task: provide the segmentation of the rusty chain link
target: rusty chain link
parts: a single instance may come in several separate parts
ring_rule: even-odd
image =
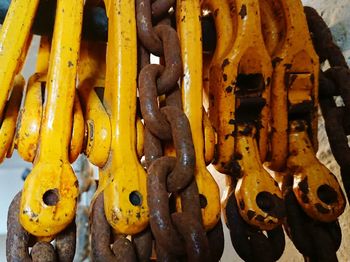
[[[138,35],[140,41],[141,69],[139,76],[139,85],[140,107],[145,124],[145,138],[144,153],[149,176],[147,184],[148,194],[148,203],[150,210],[150,224],[155,241],[157,260],[166,261],[185,257],[189,261],[215,261],[210,259],[208,239],[202,224],[200,203],[197,185],[194,179],[195,156],[190,125],[186,116],[182,110],[181,99],[181,92],[177,85],[182,73],[182,66],[179,40],[176,32],[170,25],[170,18],[165,18],[153,27],[152,22],[166,16],[170,7],[174,5],[175,1],[162,1],[165,8],[161,7],[161,1],[154,1],[151,9],[150,1],[138,0],[136,4]],[[163,146],[172,142],[176,153],[176,157],[164,156]],[[160,57],[165,66],[152,64],[148,65],[149,61],[149,52]],[[178,196],[181,200],[181,212],[176,212],[168,193],[172,193],[171,200]],[[159,96],[166,95],[165,101],[159,101]],[[164,10],[162,13],[157,10]]]
[[[140,244],[136,239],[136,245],[133,245],[133,243],[125,237],[120,235],[114,236],[111,228],[105,216],[103,194],[101,193],[96,199],[93,205],[91,216],[91,241],[92,253],[91,257],[94,262],[105,261],[103,262],[122,261],[132,262],[137,261],[148,261],[151,254],[151,248],[146,244],[151,245],[151,241],[146,238],[150,238],[150,233],[143,233],[142,238],[145,238],[145,241],[140,241]],[[111,248],[111,239],[113,243]]]
[[[101,261],[109,262],[116,261],[123,261],[134,262],[138,261],[143,262],[149,261],[152,253],[152,235],[150,229],[148,228],[142,232],[133,236],[132,237],[131,241],[123,235],[115,235],[112,230],[112,229],[105,216],[103,193],[101,193],[96,199],[92,207],[90,220],[91,218],[91,259],[96,262]]]
[[[76,227],[74,222],[62,232],[55,237],[55,247],[49,242],[37,241],[23,228],[19,222],[19,207],[21,199],[21,192],[14,197],[9,208],[7,223],[7,230],[8,232],[6,242],[6,257],[8,262],[31,262],[29,261],[38,262],[68,262],[73,261],[75,252],[76,234]],[[32,247],[31,253],[29,253],[29,248]]]

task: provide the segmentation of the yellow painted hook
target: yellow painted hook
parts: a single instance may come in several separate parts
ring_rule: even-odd
[[[134,1],[113,0],[106,1],[107,13],[109,19],[108,34],[106,80],[104,100],[104,104],[110,117],[112,139],[111,140],[111,149],[108,162],[100,171],[101,175],[108,177],[109,180],[104,189],[104,204],[106,217],[108,221],[117,233],[128,234],[132,235],[142,231],[148,225],[148,214],[146,184],[146,173],[138,159],[136,151],[136,92],[137,64],[137,45],[135,11],[135,5]]]
[[[202,54],[201,31],[201,24],[200,22],[201,10],[199,1],[177,1],[177,27],[179,35],[183,64],[183,69],[184,75],[182,79],[182,85],[183,103],[184,111],[188,118],[190,123],[192,135],[196,156],[196,162],[195,177],[200,195],[203,201],[202,211],[203,223],[206,230],[209,230],[215,226],[220,218],[220,196],[218,186],[206,167],[204,156],[203,117],[203,106],[202,95],[203,91],[202,84]],[[181,17],[187,17],[184,19]]]
[[[51,52],[47,83],[47,96],[41,128],[39,151],[32,170],[25,182],[22,194],[20,209],[20,222],[27,231],[36,236],[51,236],[58,233],[71,223],[75,216],[76,202],[78,194],[78,183],[68,159],[69,145],[71,136],[72,114],[75,92],[76,77],[82,24],[83,6],[84,0],[59,0],[57,4],[56,17]]]

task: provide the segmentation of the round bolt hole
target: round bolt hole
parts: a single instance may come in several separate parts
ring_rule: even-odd
[[[43,196],[43,201],[46,205],[51,206],[56,206],[59,201],[59,193],[57,189],[51,189],[47,191],[46,191]]]
[[[275,202],[274,204],[273,196],[268,192],[261,192],[257,195],[256,200],[256,202],[259,208],[262,210],[267,213],[271,212],[275,207]]]
[[[328,205],[335,203],[338,201],[338,195],[336,191],[331,187],[330,186],[325,184],[325,185],[320,186],[317,191],[317,194],[321,201],[327,204]]]
[[[206,197],[204,195],[200,194],[199,195],[200,207],[203,208],[205,208],[206,207],[208,203]]]
[[[130,203],[135,206],[141,206],[142,202],[142,196],[138,191],[134,191],[130,193],[129,198]]]

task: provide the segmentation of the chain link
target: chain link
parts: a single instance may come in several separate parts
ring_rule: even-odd
[[[55,237],[55,248],[50,242],[37,241],[22,227],[19,221],[19,209],[21,198],[21,192],[14,197],[9,208],[7,223],[7,230],[8,232],[6,242],[6,255],[7,261],[12,262],[18,261],[29,262],[31,261],[36,262],[53,262],[57,261],[62,262],[68,262],[73,260],[75,252],[76,234],[76,227],[74,222],[63,231]],[[31,253],[29,255],[29,249],[32,245]]]
[[[91,246],[92,256],[91,254],[92,261],[97,262],[101,261],[105,262],[120,261],[137,261],[136,254],[132,243],[125,237],[120,235],[115,237],[115,238],[111,248],[110,243],[112,238],[114,238],[112,230],[105,216],[103,194],[101,193],[96,199],[94,203],[92,208],[91,219]]]
[[[153,28],[152,19],[164,18],[175,1],[154,1],[151,9],[150,1],[136,0],[138,36],[142,46],[139,49],[142,56],[140,62],[145,61],[139,75],[139,86],[140,106],[145,125],[145,142],[144,149],[145,159],[149,174],[147,187],[148,191],[148,202],[150,210],[150,224],[155,240],[157,259],[161,261],[183,257],[190,261],[208,261],[210,257],[208,240],[202,224],[200,203],[198,189],[194,179],[195,155],[189,121],[182,110],[181,99],[181,92],[177,84],[182,72],[182,66],[179,40],[176,32],[170,25],[170,19],[166,18],[162,20]],[[168,193],[173,193],[173,200],[175,195],[181,199],[181,212],[176,212],[171,206]],[[149,58],[144,49],[160,57],[165,66],[152,64],[148,66]],[[172,141],[177,157],[164,156],[163,146]],[[165,101],[159,103],[159,96],[165,95]],[[162,15],[158,10],[165,10]]]

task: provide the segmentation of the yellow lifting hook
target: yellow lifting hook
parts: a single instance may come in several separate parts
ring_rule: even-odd
[[[57,4],[56,16],[47,81],[47,88],[48,92],[41,126],[39,150],[32,170],[25,182],[22,194],[20,209],[20,222],[27,231],[36,236],[53,236],[65,228],[75,217],[76,202],[78,194],[78,183],[69,161],[69,142],[71,137],[72,113],[74,103],[76,75],[81,33],[83,9],[83,0],[59,0]]]
[[[230,48],[221,50],[221,57],[216,61],[212,61],[209,79],[210,83],[210,115],[218,136],[216,161],[214,166],[221,172],[230,174],[236,166],[235,161],[240,167],[238,180],[235,193],[240,213],[246,222],[265,230],[270,230],[281,224],[284,216],[282,194],[277,184],[261,165],[266,159],[268,148],[268,135],[270,112],[270,88],[272,72],[272,68],[269,56],[265,47],[261,31],[259,2],[251,0],[229,2],[233,6],[231,14],[232,23],[237,25],[237,28],[232,30],[234,37]],[[266,198],[273,202],[274,210],[269,210],[260,204]],[[251,103],[258,104],[253,107],[258,109],[245,115],[246,111]],[[258,127],[259,131],[258,140],[256,135]],[[253,123],[257,121],[259,126]]]
[[[199,1],[177,1],[177,26],[179,35],[183,64],[183,69],[184,75],[182,79],[182,90],[184,111],[188,118],[190,123],[196,156],[196,162],[195,177],[200,195],[203,204],[202,209],[203,224],[206,230],[209,230],[215,226],[220,218],[220,196],[218,186],[206,167],[204,155],[203,120],[202,87],[202,72],[201,67],[202,61],[201,25],[200,21],[201,11]]]
[[[312,43],[301,1],[286,0],[282,1],[260,0],[261,4],[263,32],[266,45],[272,58],[274,69],[272,81],[272,99],[271,103],[272,119],[272,156],[270,168],[276,171],[282,171],[286,169],[289,174],[293,176],[294,182],[293,190],[300,205],[309,216],[318,221],[329,222],[334,221],[345,209],[345,197],[335,176],[316,158],[315,153],[318,147],[317,134],[318,114],[317,116],[318,96],[319,61]],[[278,13],[277,10],[284,10]]]
[[[106,76],[104,102],[107,112],[110,117],[111,129],[111,148],[107,164],[100,170],[100,174],[108,178],[108,181],[103,189],[104,197],[104,207],[107,220],[117,233],[133,235],[142,231],[148,224],[148,214],[146,184],[146,172],[139,162],[136,150],[136,93],[137,61],[137,48],[135,10],[135,5],[134,1],[111,0],[105,1],[109,25],[107,53]]]

